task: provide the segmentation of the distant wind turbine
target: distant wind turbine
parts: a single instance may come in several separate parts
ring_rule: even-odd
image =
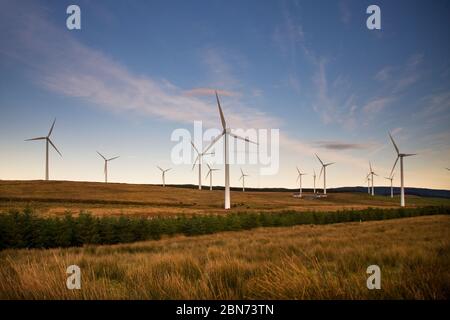
[[[244,174],[244,173],[242,169],[243,168],[240,168],[241,172],[241,176],[239,180],[243,179],[242,180],[243,192],[245,192],[245,177],[247,177],[250,175]]]
[[[446,169],[450,171],[449,167],[448,169],[447,167]]]
[[[215,92],[219,113],[223,130],[222,133],[213,139],[210,144],[203,152],[207,152],[222,136],[224,139],[224,148],[225,184],[225,198],[224,205],[225,209],[230,209],[231,205],[230,196],[230,185],[229,162],[229,147],[228,140],[229,136],[248,142],[258,144],[246,138],[245,138],[232,133],[230,128],[227,125],[222,110],[217,92]]]
[[[212,173],[215,171],[217,171],[221,169],[217,169],[211,168],[209,164],[207,164],[208,168],[209,169],[207,174],[205,178],[208,178],[209,175],[210,179],[210,190],[212,190]]]
[[[45,176],[45,180],[48,181],[49,179],[49,145],[50,143],[57,152],[62,158],[62,155],[57,148],[53,143],[50,138],[52,132],[56,121],[56,118],[55,118],[49,131],[48,135],[44,137],[40,137],[24,140],[27,141],[42,140],[46,140],[46,163]]]
[[[372,192],[371,190],[371,195],[374,196],[374,175],[377,176],[379,175],[375,173],[372,168],[370,160],[369,162],[369,169],[370,169],[369,173],[371,176],[371,186]]]
[[[390,180],[391,196],[392,199],[393,197],[393,182],[394,176],[390,176],[392,177],[385,177],[385,179]]]
[[[306,175],[306,173],[302,173],[299,169],[300,168],[296,167],[298,173],[297,180],[295,181],[299,181],[299,196],[302,197],[302,176],[305,175]]]
[[[157,166],[162,173],[162,181],[163,185],[161,186],[165,187],[165,173],[170,170],[171,170],[171,168],[165,169],[160,168],[162,167]]]
[[[370,181],[371,181],[370,177],[370,173],[368,173],[366,177],[366,178],[368,185],[367,184],[368,189],[368,193],[370,196]]]
[[[116,159],[120,157],[118,156],[111,158],[108,159],[104,157],[101,153],[97,151],[97,152],[104,160],[104,167],[105,183],[106,183],[109,181],[107,180],[108,176],[108,162]]]
[[[215,153],[209,153],[201,152],[197,149],[192,141],[191,140],[191,144],[197,154],[197,156],[193,164],[192,169],[193,170],[198,160],[198,176],[199,178],[198,187],[200,191],[202,188],[201,168],[202,164],[202,157],[205,155],[211,155]]]
[[[314,174],[313,172],[314,186],[314,194],[316,194],[316,173],[314,169],[313,170]]]
[[[334,164],[334,162],[330,163],[325,163],[321,160],[317,154],[315,154],[317,158],[320,162],[322,166],[319,176],[319,179],[321,176],[323,171],[324,179],[324,183],[323,192],[325,196],[326,194],[326,167],[330,165]]]
[[[396,144],[391,134],[389,132],[389,136],[393,144],[397,154],[397,157],[394,164],[390,174],[391,177],[398,161],[400,158],[400,170],[401,190],[400,195],[401,200],[400,203],[401,207],[405,207],[404,187],[404,177],[403,162],[403,158],[416,155],[417,154],[408,154],[400,153],[399,149]]]

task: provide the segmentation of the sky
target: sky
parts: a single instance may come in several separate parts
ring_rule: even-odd
[[[63,156],[50,149],[50,178],[56,180],[103,181],[103,162],[96,150],[108,157],[121,156],[109,164],[108,181],[128,183],[161,183],[161,175],[157,166],[173,168],[166,174],[166,182],[172,184],[197,183],[198,174],[191,164],[174,164],[171,155],[176,142],[170,138],[177,128],[194,132],[194,121],[203,121],[203,128],[222,128],[213,91],[218,90],[227,123],[231,128],[279,130],[279,169],[273,175],[261,175],[261,164],[231,165],[231,186],[239,186],[240,167],[248,174],[246,185],[250,187],[297,187],[296,165],[308,175],[303,177],[303,187],[313,187],[313,170],[319,175],[320,165],[314,154],[318,154],[325,162],[336,162],[327,169],[327,187],[365,185],[370,161],[376,173],[375,185],[386,185],[396,154],[387,134],[391,132],[402,152],[419,154],[405,159],[405,182],[407,186],[450,189],[450,138],[450,26],[448,1],[364,1],[358,0],[324,1],[112,1],[22,1],[0,0],[0,180],[31,180],[44,178],[45,145],[43,141],[24,142],[29,138],[45,136],[56,117],[52,140]],[[75,3],[81,8],[81,30],[68,30],[66,7]],[[381,30],[368,30],[366,8],[373,3],[381,8]],[[217,162],[213,184],[224,185],[223,165]],[[394,177],[394,185],[400,184],[398,167]],[[195,142],[205,147],[210,139]],[[214,159],[205,158],[204,162],[214,163]]]

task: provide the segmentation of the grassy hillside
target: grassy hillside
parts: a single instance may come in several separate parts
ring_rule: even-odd
[[[141,185],[129,184],[59,181],[0,181],[0,211],[6,211],[11,208],[18,209],[31,206],[42,215],[63,215],[67,210],[77,213],[81,210],[86,210],[95,215],[113,215],[128,214],[142,216],[223,213],[223,190],[201,190],[172,187],[163,188],[155,185]],[[399,200],[397,195],[394,199],[383,196],[372,197],[364,193],[337,193],[329,194],[328,198],[314,199],[311,194],[306,193],[304,199],[294,198],[290,192],[248,192],[232,191],[232,208],[230,212],[269,212],[287,210],[303,211],[307,210],[328,211],[343,209],[363,209],[369,207],[398,207]],[[407,206],[444,205],[450,205],[450,199],[424,198],[413,196],[407,196]]]
[[[314,226],[301,226],[277,228],[262,228],[250,231],[229,232],[188,238],[183,236],[167,239],[122,245],[104,246],[88,246],[80,248],[37,250],[7,250],[0,252],[0,299],[336,299],[450,299],[450,216],[426,216],[396,220]],[[72,264],[80,265],[82,273],[82,290],[66,290],[66,267]],[[381,290],[367,290],[366,285],[366,268],[373,264],[379,265],[382,273]]]

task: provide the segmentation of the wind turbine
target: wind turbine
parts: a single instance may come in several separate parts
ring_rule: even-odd
[[[118,158],[120,157],[118,156],[111,158],[108,159],[104,157],[101,153],[97,151],[97,152],[104,160],[104,167],[105,183],[109,182],[107,181],[108,171],[108,162]]]
[[[27,141],[42,140],[46,140],[46,161],[45,180],[48,181],[49,179],[49,144],[56,150],[61,157],[62,157],[62,155],[53,143],[50,138],[52,132],[56,121],[56,118],[55,118],[49,131],[48,135],[44,137],[40,137],[24,140]]]
[[[314,169],[313,168],[314,175],[313,173],[314,183],[314,194],[316,194],[316,173]]]
[[[221,134],[214,138],[204,152],[207,152],[223,135],[224,139],[224,159],[225,171],[224,169],[225,175],[225,198],[224,205],[225,209],[230,209],[230,186],[229,163],[229,147],[228,140],[229,136],[248,142],[258,144],[246,138],[244,138],[232,133],[230,128],[228,128],[223,114],[219,99],[217,92],[215,92],[220,117],[223,130]]]
[[[171,170],[171,168],[165,169],[160,168],[162,167],[157,166],[160,170],[162,173],[162,177],[163,187],[165,187],[165,173],[170,170]]]
[[[400,153],[399,149],[395,143],[395,142],[391,134],[389,132],[389,136],[392,142],[397,153],[397,157],[393,166],[390,176],[392,176],[392,174],[399,159],[400,159],[400,174],[401,186],[401,190],[400,195],[401,193],[401,201],[400,203],[401,207],[405,207],[404,187],[404,179],[403,162],[403,158],[415,155],[417,154],[408,154]]]
[[[200,191],[202,189],[201,174],[202,157],[205,155],[210,155],[215,153],[211,153],[199,152],[199,151],[195,146],[191,140],[191,144],[197,154],[197,156],[193,164],[192,169],[193,170],[198,160],[198,170],[199,180],[198,187]]]
[[[326,167],[330,165],[334,164],[334,162],[330,163],[325,163],[319,158],[317,154],[315,154],[318,159],[320,162],[322,166],[319,176],[320,179],[322,173],[323,171],[324,177],[324,186],[323,190],[325,196],[326,194]]]
[[[448,169],[447,167],[446,169],[450,171],[449,167]]]
[[[370,181],[371,181],[370,177],[370,173],[368,173],[366,177],[366,178],[368,185],[367,184],[368,189],[368,193],[370,196]]]
[[[390,176],[392,177],[385,177],[385,179],[390,180],[391,188],[391,198],[393,198],[393,182],[394,176]]]
[[[209,164],[207,164],[208,168],[209,169],[207,174],[205,178],[207,178],[209,175],[210,179],[210,190],[212,190],[212,173],[213,171],[217,171],[221,169],[217,169],[211,168]]]
[[[296,168],[298,173],[297,180],[295,181],[299,181],[299,196],[302,197],[302,176],[305,175],[306,175],[306,173],[302,173],[298,168],[297,166]]]
[[[244,171],[243,173],[242,168],[240,168],[241,172],[241,176],[239,180],[243,179],[242,180],[243,186],[243,192],[245,192],[245,177],[247,177],[250,175],[244,174]]]
[[[371,163],[369,160],[369,166],[370,172],[369,170],[369,175],[371,175],[371,184],[372,186],[371,185],[372,192],[371,190],[371,195],[374,196],[374,175],[378,176],[379,175],[375,173],[372,168]]]

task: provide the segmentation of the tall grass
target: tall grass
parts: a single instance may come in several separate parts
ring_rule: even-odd
[[[224,231],[230,231],[247,230],[259,227],[271,227],[290,226],[308,224],[328,224],[346,222],[380,220],[427,215],[450,214],[450,207],[437,207],[406,208],[396,209],[382,209],[346,210],[334,212],[297,212],[289,211],[278,213],[234,213],[227,215],[204,215],[188,217],[184,216],[177,217],[137,218],[128,216],[112,217],[95,217],[83,212],[74,218],[71,214],[66,214],[63,218],[57,217],[44,218],[34,214],[32,210],[28,208],[21,212],[17,211],[12,211],[7,214],[0,214],[0,249],[13,248],[46,248],[80,246],[86,244],[112,244],[133,242],[154,239],[159,239],[164,235],[183,234],[189,236],[208,234]]]
[[[266,228],[248,231],[229,232],[195,237],[177,236],[160,240],[127,244],[50,249],[8,249],[0,252],[0,299],[450,299],[450,216],[428,216],[384,221],[375,221],[359,223]],[[381,267],[381,290],[368,290],[366,286],[366,267],[375,263]],[[66,285],[66,268],[74,263],[81,268],[81,290],[67,290]]]

